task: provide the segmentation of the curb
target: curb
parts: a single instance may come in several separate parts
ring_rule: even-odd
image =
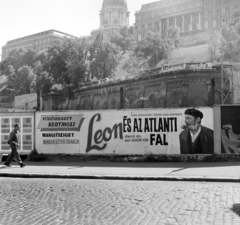
[[[158,181],[190,181],[194,182],[198,181],[205,182],[240,182],[240,178],[219,177],[186,177],[160,176],[156,177],[152,176],[126,176],[118,175],[120,176],[114,175],[115,176],[101,175],[76,175],[56,174],[28,174],[8,173],[0,173],[0,177],[19,178],[33,178],[64,179],[88,179],[109,180],[127,180]]]

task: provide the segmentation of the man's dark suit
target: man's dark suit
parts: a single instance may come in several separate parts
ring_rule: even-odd
[[[201,126],[201,130],[193,145],[191,138],[190,131],[188,128],[181,132],[179,137],[180,143],[180,150],[181,154],[213,154],[214,152],[214,145],[213,134],[213,130],[203,126]],[[197,145],[197,148],[195,148],[194,149],[194,144]]]

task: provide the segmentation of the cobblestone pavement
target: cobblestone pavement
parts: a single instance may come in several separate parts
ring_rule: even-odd
[[[184,182],[140,181],[80,180],[72,180],[68,179],[64,180],[38,179],[20,179],[0,178],[0,225],[55,225],[119,225],[153,225],[157,224],[162,225],[187,224],[191,225],[196,224],[240,224],[240,184],[236,183],[218,183]]]

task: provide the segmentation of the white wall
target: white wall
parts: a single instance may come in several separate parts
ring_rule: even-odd
[[[28,110],[33,110],[34,107],[37,107],[37,95],[36,93],[32,93],[32,94],[21,95],[19,96],[15,96],[14,103],[14,107],[15,109]]]

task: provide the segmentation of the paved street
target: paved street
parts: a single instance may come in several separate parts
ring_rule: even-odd
[[[0,178],[0,225],[33,225],[37,224],[44,225],[58,225],[77,224],[102,225],[121,224],[125,225],[184,224],[240,224],[240,183],[221,183],[153,181],[128,181],[94,180],[50,179],[40,179]]]

